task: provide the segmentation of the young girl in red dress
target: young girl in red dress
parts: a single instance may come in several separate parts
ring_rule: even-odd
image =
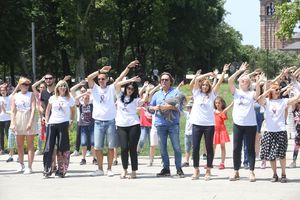
[[[215,113],[214,111],[215,123],[215,128],[213,144],[214,144],[214,150],[215,152],[216,145],[219,144],[221,145],[221,162],[219,166],[219,169],[224,169],[225,167],[224,163],[226,154],[225,143],[230,142],[230,140],[228,132],[227,132],[225,124],[224,123],[226,119],[227,121],[227,111],[232,107],[233,103],[232,103],[227,107],[226,108],[226,103],[222,97],[218,96],[215,100],[214,103]]]

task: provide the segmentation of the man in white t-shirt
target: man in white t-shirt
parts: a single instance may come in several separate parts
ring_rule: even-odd
[[[93,111],[92,116],[95,121],[94,130],[94,146],[98,164],[98,169],[90,175],[95,176],[100,176],[104,175],[103,168],[103,153],[105,138],[106,134],[106,142],[108,146],[108,165],[106,174],[110,177],[114,175],[114,174],[111,170],[112,163],[114,155],[114,148],[117,147],[117,140],[115,120],[116,115],[115,96],[115,85],[125,77],[129,70],[139,64],[139,61],[135,60],[130,63],[112,85],[107,85],[109,78],[107,74],[110,70],[112,66],[104,66],[99,70],[93,73],[88,76],[88,86],[92,89],[93,105]],[[94,80],[97,76],[98,84],[96,84]]]

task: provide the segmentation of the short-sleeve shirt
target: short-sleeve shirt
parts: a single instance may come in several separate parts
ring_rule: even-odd
[[[170,87],[167,93],[162,90],[160,90],[154,94],[150,103],[150,106],[163,105],[164,105],[166,100],[168,99],[175,98],[180,93],[179,90],[175,89],[172,87]],[[155,126],[167,126],[178,125],[179,123],[180,111],[175,110],[171,110],[172,114],[175,118],[174,120],[170,121],[167,120],[164,116],[159,114],[156,111],[155,114],[155,123],[154,121]]]
[[[71,106],[72,108],[75,104],[75,101],[73,97],[64,97],[58,96],[57,98],[54,94],[53,96],[51,96],[48,103],[52,105],[51,115],[49,120],[48,123],[49,124],[57,124],[65,122],[70,121],[71,113]]]
[[[42,103],[43,101],[45,105],[45,109],[44,107],[45,111],[48,105],[48,102],[50,98],[53,94],[55,92],[50,92],[46,89],[47,90],[43,90],[40,95],[40,100]]]
[[[32,92],[26,92],[24,95],[22,92],[18,92],[17,94],[16,92],[14,99],[15,97],[15,102],[17,112],[18,111],[26,111],[31,110],[31,100]]]
[[[203,93],[198,89],[194,90],[193,91],[193,97],[194,101],[193,106],[191,111],[190,122],[193,124],[203,126],[211,126],[215,125],[214,112],[214,101],[216,97],[216,96],[213,91],[208,94]]]
[[[0,107],[3,103],[4,105],[4,107],[6,112],[1,112],[0,115],[0,121],[10,121],[11,119],[10,114],[7,114],[10,112],[11,108],[11,95],[7,96],[0,96]]]
[[[115,88],[113,84],[109,85],[105,88],[102,88],[96,84],[95,83],[92,89],[93,107],[93,111],[92,115],[95,120],[107,121],[115,119],[116,115],[115,98]]]
[[[285,121],[285,108],[286,108],[288,103],[288,99],[287,98],[284,98],[280,99],[271,99],[273,100],[266,99],[265,110],[266,130],[270,132],[275,132],[284,131],[286,130]]]
[[[233,122],[238,125],[243,126],[256,126],[257,124],[255,112],[254,107],[255,100],[254,99],[255,92],[253,91],[246,91],[246,92],[236,88],[233,97],[234,105],[232,114],[233,118]]]
[[[184,111],[185,116],[186,118],[185,131],[185,135],[192,135],[192,124],[190,122],[190,112],[186,111]]]
[[[137,109],[140,99],[141,98],[135,98],[132,102],[128,103],[125,102],[129,102],[129,98],[127,97],[124,98],[124,102],[122,102],[120,97],[119,96],[116,103],[117,105],[116,124],[118,126],[123,127],[127,127],[135,125],[140,124],[140,121],[137,113]]]

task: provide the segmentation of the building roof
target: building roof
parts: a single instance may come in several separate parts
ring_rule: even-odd
[[[290,44],[283,48],[283,50],[300,50],[300,41],[296,42],[295,42],[291,44]]]

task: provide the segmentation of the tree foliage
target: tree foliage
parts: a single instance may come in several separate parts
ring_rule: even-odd
[[[276,5],[276,17],[279,19],[280,25],[277,35],[278,36],[283,39],[287,39],[291,38],[297,25],[300,21],[300,0],[296,0],[290,1],[285,0]]]

